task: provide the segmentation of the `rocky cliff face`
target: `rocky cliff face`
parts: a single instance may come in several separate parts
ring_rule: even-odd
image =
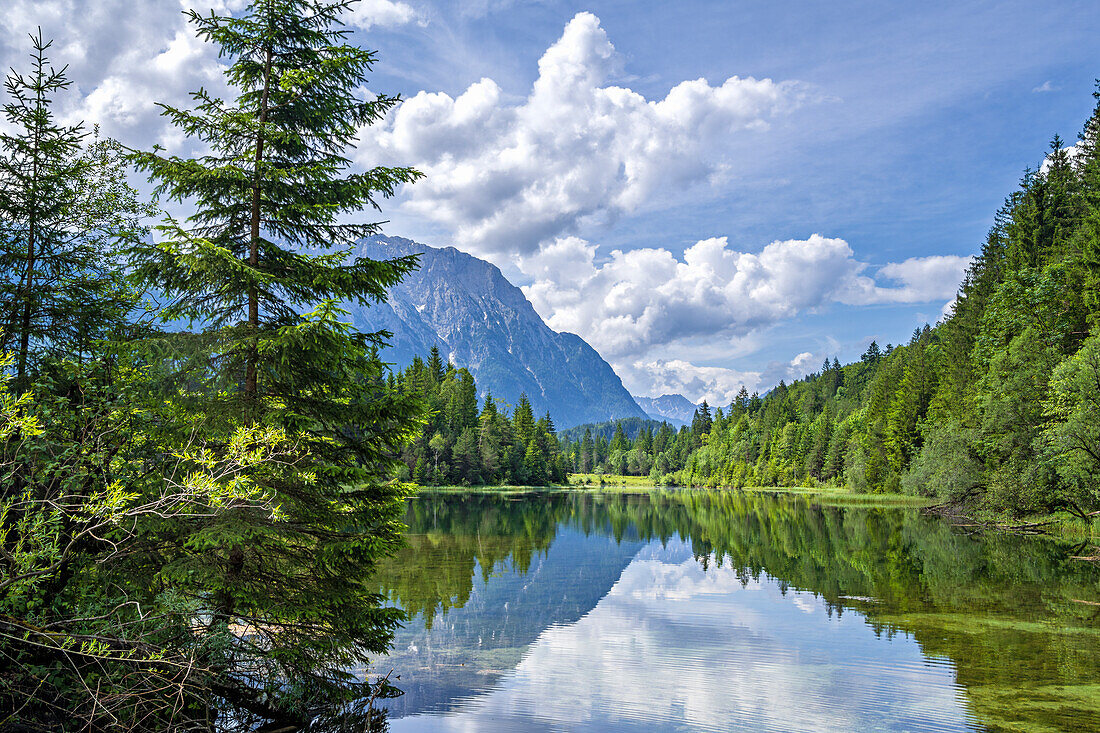
[[[361,254],[376,260],[419,252],[421,268],[391,290],[388,302],[367,308],[351,306],[353,324],[362,331],[388,330],[394,334],[390,348],[382,352],[383,359],[400,367],[409,364],[414,356],[425,357],[433,345],[451,362],[472,371],[482,398],[487,392],[514,405],[522,392],[527,394],[537,415],[549,411],[559,429],[583,423],[646,415],[626,390],[618,376],[590,345],[574,334],[553,332],[541,319],[520,289],[508,282],[496,266],[450,247],[434,248],[401,238],[376,236],[361,242]]]
[[[677,425],[690,424],[697,406],[680,394],[667,394],[656,398],[641,397],[635,398],[637,402],[650,418],[657,420],[667,420]]]

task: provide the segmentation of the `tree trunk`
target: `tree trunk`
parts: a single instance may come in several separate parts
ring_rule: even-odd
[[[262,98],[259,112],[252,200],[249,264],[255,271],[259,265],[259,253],[261,214],[261,182],[264,145],[264,126],[267,120],[273,52],[270,46],[266,50]],[[259,309],[257,288],[253,286],[249,288],[248,324],[250,335],[246,369],[245,394],[249,401],[254,401],[258,394],[258,351],[257,342],[259,326]]]
[[[29,355],[29,345],[32,317],[32,304],[34,268],[36,263],[37,207],[37,198],[40,138],[40,131],[36,125],[32,161],[32,169],[26,269],[23,294],[23,311],[21,321],[21,330],[18,354],[16,387],[21,392],[26,389],[25,380]]]

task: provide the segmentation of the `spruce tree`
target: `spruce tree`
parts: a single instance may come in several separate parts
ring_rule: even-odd
[[[1086,274],[1083,290],[1084,299],[1088,308],[1090,325],[1095,329],[1100,326],[1100,79],[1092,96],[1096,101],[1093,112],[1084,125],[1077,144],[1078,152],[1074,162],[1080,180],[1083,213],[1081,225],[1075,234],[1074,248],[1078,253]]]
[[[199,332],[164,338],[181,373],[172,400],[193,417],[196,439],[215,456],[239,431],[261,426],[287,447],[283,466],[263,484],[279,511],[273,516],[228,506],[214,521],[179,528],[179,553],[160,575],[205,604],[195,623],[198,636],[228,640],[208,646],[211,668],[223,670],[209,685],[217,693],[211,707],[234,708],[237,723],[248,717],[296,725],[362,699],[372,691],[353,672],[387,647],[401,612],[386,608],[368,581],[374,562],[399,546],[402,488],[389,481],[400,446],[413,434],[418,398],[387,390],[385,369],[375,353],[383,334],[360,334],[342,322],[341,301],[376,302],[415,265],[414,257],[382,261],[350,257],[355,240],[378,231],[377,223],[345,223],[345,217],[372,206],[420,175],[410,168],[377,168],[354,174],[345,153],[360,127],[377,121],[398,99],[383,95],[364,101],[358,95],[375,54],[349,44],[340,18],[349,1],[255,0],[239,17],[187,13],[199,37],[216,45],[229,62],[225,77],[237,95],[226,102],[201,89],[193,93],[194,109],[163,106],[163,115],[208,153],[190,159],[159,150],[133,153],[133,161],[157,183],[159,193],[194,209],[186,221],[165,220],[158,243],[135,250],[135,279],[167,296],[163,317],[198,324]],[[249,643],[242,629],[261,638]]]
[[[82,124],[59,124],[53,109],[57,97],[71,86],[66,67],[55,69],[46,54],[53,42],[44,40],[40,31],[31,37],[31,69],[26,75],[12,71],[3,83],[9,99],[2,110],[9,129],[0,134],[0,348],[15,352],[15,389],[23,390],[45,354],[87,355],[92,339],[106,337],[112,326],[119,324],[132,303],[121,281],[116,245],[139,234],[138,218],[145,212],[127,183],[116,143],[90,136]]]
[[[427,364],[428,373],[430,377],[435,384],[442,382],[445,372],[444,364],[442,360],[440,352],[437,346],[432,346]]]

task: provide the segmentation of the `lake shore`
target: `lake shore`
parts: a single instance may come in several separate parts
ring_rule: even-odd
[[[604,483],[572,481],[568,484],[533,487],[509,485],[493,486],[422,486],[419,491],[427,493],[473,493],[516,494],[574,492],[598,494],[635,494],[672,492],[794,494],[815,498],[818,502],[827,505],[880,506],[920,508],[933,505],[935,501],[931,498],[897,494],[858,494],[847,489],[831,487],[764,487],[718,488],[656,486],[645,477],[619,476],[604,476]]]
[[[805,487],[801,486],[720,488],[656,486],[646,477],[590,474],[573,474],[569,484],[533,487],[512,485],[490,486],[422,486],[419,490],[426,493],[472,493],[517,494],[572,492],[600,494],[640,494],[670,492],[721,492],[804,496],[821,505],[928,509],[938,506],[935,498],[900,494],[861,494],[846,488],[829,486]],[[955,523],[962,521],[973,522],[985,529],[1000,531],[1018,531],[1027,524],[1029,533],[1044,534],[1071,540],[1100,543],[1100,520],[1088,525],[1067,512],[1013,518],[987,511],[954,510],[943,514],[944,518]]]

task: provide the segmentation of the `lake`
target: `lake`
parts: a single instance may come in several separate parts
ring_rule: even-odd
[[[387,702],[390,731],[831,731],[1100,731],[1100,567],[1072,558],[1082,548],[1050,539],[974,531],[912,509],[822,506],[803,496],[684,491],[633,495],[588,493],[424,494],[408,504],[408,548],[381,569],[380,589],[410,616],[389,657],[376,661],[371,673],[392,673],[405,695]]]

